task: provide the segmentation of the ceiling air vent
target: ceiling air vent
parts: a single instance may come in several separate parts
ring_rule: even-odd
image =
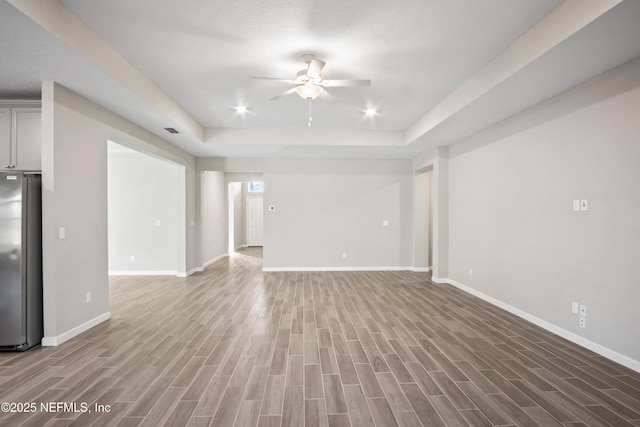
[[[167,127],[163,129],[167,130],[166,131],[172,134],[177,134],[180,132],[178,131],[174,128],[170,127]]]

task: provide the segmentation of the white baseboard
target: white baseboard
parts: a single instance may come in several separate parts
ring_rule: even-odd
[[[448,283],[464,291],[488,302],[549,331],[585,348],[590,350],[637,372],[640,372],[640,362],[594,342],[586,339],[583,337],[530,314],[485,294],[451,279],[441,279],[440,283]]]
[[[352,267],[339,266],[335,267],[263,267],[262,272],[296,272],[329,271],[333,271],[337,272],[342,271],[411,271],[413,267],[399,266],[384,267],[374,266],[368,266]]]
[[[170,271],[109,271],[109,276],[148,276],[169,275],[174,276],[178,275],[178,272],[174,270]]]
[[[43,346],[57,346],[92,328],[105,321],[111,318],[110,312],[107,312],[90,320],[64,333],[57,336],[51,337],[43,337],[41,344]]]
[[[229,257],[229,253],[224,253],[204,263],[203,266],[205,268],[214,263],[224,258]]]
[[[432,276],[431,281],[437,283],[450,283],[449,280],[450,279],[435,277],[437,276]]]
[[[204,267],[196,267],[190,270],[185,273],[178,273],[177,272],[176,277],[181,278],[185,278],[195,273],[204,271]]]
[[[429,272],[430,270],[430,268],[428,267],[412,267],[411,270],[413,272]]]

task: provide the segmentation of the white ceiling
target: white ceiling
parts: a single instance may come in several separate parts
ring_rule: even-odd
[[[607,11],[617,0],[601,0],[600,11],[593,12],[593,3],[573,0],[397,0],[393,2],[377,0],[257,0],[227,1],[193,0],[178,2],[171,0],[50,0],[48,8],[33,8],[28,0],[0,0],[0,98],[38,98],[41,80],[53,80],[123,116],[196,156],[264,157],[348,157],[411,158],[421,150],[453,142],[640,55],[640,1],[627,0]],[[304,68],[303,53],[312,53],[326,62],[323,78],[371,79],[371,87],[331,88],[332,99],[319,98],[311,102],[312,128],[308,128],[308,102],[293,94],[275,101],[268,100],[291,86],[283,82],[251,79],[255,76],[294,78],[297,71]],[[232,107],[245,104],[250,112],[240,116]],[[362,111],[375,106],[379,113],[366,119]],[[168,135],[162,128],[169,126],[181,130],[180,135]]]

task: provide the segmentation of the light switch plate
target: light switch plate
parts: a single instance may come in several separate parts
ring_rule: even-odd
[[[573,302],[572,305],[572,314],[578,314],[579,312],[579,304],[577,302]]]
[[[580,211],[580,200],[575,199],[574,201],[573,199],[573,211]]]

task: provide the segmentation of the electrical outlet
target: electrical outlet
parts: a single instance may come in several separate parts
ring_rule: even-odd
[[[347,253],[345,252],[343,252],[342,257],[344,259],[348,258],[347,257]]]
[[[130,262],[135,262],[135,255],[131,255],[130,260],[132,261]]]
[[[92,299],[92,297],[91,292],[87,292],[86,295],[86,303],[91,303]]]
[[[587,211],[588,209],[588,201],[583,199],[583,200],[580,201],[580,210],[583,211]]]
[[[579,319],[579,327],[582,328],[586,328],[586,318],[581,316]]]
[[[385,227],[387,227],[389,225],[389,221],[387,220],[383,220],[382,222],[382,226]]]
[[[586,317],[587,311],[587,310],[585,305],[580,305],[579,310],[579,315],[582,317]]]
[[[473,275],[473,271],[472,268],[469,268],[468,273],[469,276],[472,276]]]

